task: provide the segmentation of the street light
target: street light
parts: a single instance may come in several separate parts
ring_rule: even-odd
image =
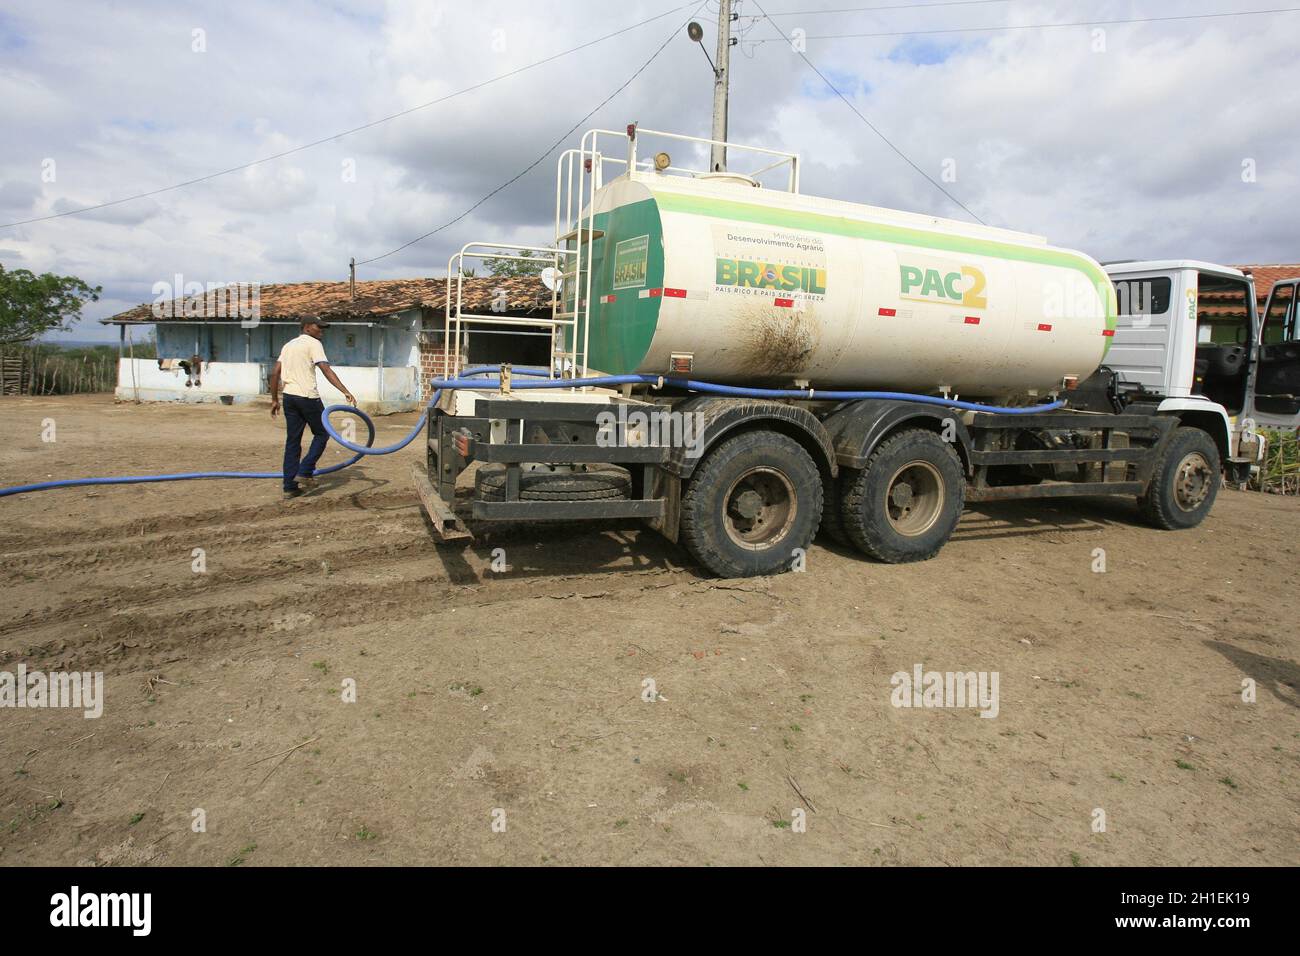
[[[698,22],[692,21],[687,25],[687,32],[689,39],[699,44],[701,49],[709,63],[711,69],[715,75],[715,79],[719,76],[719,72],[708,53],[702,42],[704,33],[701,26]]]

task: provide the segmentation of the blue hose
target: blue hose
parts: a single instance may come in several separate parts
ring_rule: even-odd
[[[925,395],[888,391],[850,391],[799,389],[769,389],[722,385],[691,380],[643,374],[616,375],[578,379],[551,379],[549,370],[540,368],[520,367],[513,369],[513,374],[537,380],[512,381],[512,389],[594,387],[633,384],[647,384],[657,387],[667,386],[701,393],[752,398],[783,398],[822,399],[836,401],[873,399],[906,401],[978,412],[1019,415],[1051,411],[1064,406],[1063,401],[1024,407],[995,406]],[[335,473],[354,464],[366,456],[391,454],[409,445],[424,430],[429,409],[438,402],[444,390],[463,388],[500,388],[500,379],[479,378],[499,369],[494,366],[478,366],[465,369],[459,378],[433,380],[435,391],[415,426],[407,436],[394,445],[374,448],[375,427],[368,415],[353,406],[340,404],[325,407],[321,416],[324,429],[337,443],[355,454],[348,461],[319,470],[316,475]],[[0,488],[0,497],[67,487],[147,483],[203,479],[280,479],[283,473],[278,472],[199,472],[156,475],[66,479]],[[368,428],[367,445],[359,445],[343,437],[330,422],[330,415],[345,411],[360,418]]]
[[[361,410],[349,405],[334,405],[325,409],[322,416],[325,428],[338,442],[354,452],[350,460],[315,471],[317,476],[335,473],[358,462],[367,454],[387,454],[398,450],[410,442],[423,426],[427,415],[427,407],[414,431],[398,444],[382,449],[371,448],[376,435],[373,421]],[[18,494],[70,487],[148,483],[204,479],[282,479],[282,472],[215,472],[67,479],[0,488],[0,498]],[[331,427],[327,417],[335,411],[347,411],[359,417],[368,429],[367,445],[361,446],[345,440]],[[467,377],[477,376],[499,370],[499,366],[476,366],[465,370],[463,375]],[[526,367],[516,370],[518,374],[532,376],[549,376],[549,370]],[[439,389],[429,404],[436,402],[440,394]]]
[[[283,479],[283,472],[230,472],[214,471],[140,476],[101,477],[58,480],[23,485],[0,489],[0,497],[66,487],[150,483],[202,479],[248,479],[252,478],[271,479]],[[335,473],[359,461],[364,455],[357,453],[347,461],[315,471],[317,476]],[[354,410],[368,428],[368,444],[373,442],[375,435],[374,425],[370,418],[358,410]]]
[[[562,379],[516,382],[511,385],[516,389],[591,386],[599,387],[628,384],[662,385],[697,392],[735,397],[821,399],[837,401],[877,399],[906,401],[987,413],[1018,415],[1040,413],[1055,410],[1063,406],[1063,401],[1020,407],[997,406],[927,395],[890,391],[862,391],[807,389],[774,389],[721,385],[693,380],[642,374],[629,374],[581,379]],[[433,384],[443,389],[499,386],[498,379],[480,379],[473,381],[451,380],[435,380]]]
[[[357,445],[343,437],[333,426],[329,419],[336,412],[347,412],[369,420],[358,408],[343,404],[338,404],[325,407],[322,413],[322,423],[328,435],[343,447],[354,452],[358,457],[386,455],[400,450],[412,442],[423,430],[427,420],[428,410],[438,402],[444,389],[448,387],[480,387],[497,384],[496,380],[474,378],[498,370],[500,366],[474,366],[466,369],[458,380],[434,380],[430,383],[436,387],[421,416],[409,434],[394,445],[378,448]],[[512,370],[514,374],[536,378],[546,377],[553,385],[543,386],[539,383],[531,383],[534,387],[569,387],[573,380],[549,380],[549,370],[536,367],[519,367]],[[446,381],[456,381],[459,385],[447,386]]]

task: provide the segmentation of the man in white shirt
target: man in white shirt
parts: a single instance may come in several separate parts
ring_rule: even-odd
[[[287,431],[283,467],[284,498],[295,498],[303,493],[300,483],[310,488],[315,485],[315,467],[328,442],[328,435],[322,423],[323,404],[317,388],[315,373],[318,367],[327,381],[343,394],[348,405],[356,405],[353,395],[346,389],[328,363],[321,341],[327,322],[314,318],[302,320],[301,334],[283,347],[269,380],[272,418],[281,410],[280,388],[282,381],[284,388],[283,408]],[[305,426],[310,428],[313,438],[306,457],[301,458],[301,442]]]

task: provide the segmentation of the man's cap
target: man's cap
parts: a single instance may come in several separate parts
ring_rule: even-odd
[[[300,326],[305,326],[309,324],[315,324],[323,329],[329,327],[330,323],[325,319],[318,317],[305,317],[300,320]]]

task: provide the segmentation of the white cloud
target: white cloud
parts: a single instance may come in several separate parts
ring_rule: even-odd
[[[1177,255],[1232,261],[1290,261],[1299,258],[1291,223],[1300,170],[1294,131],[1300,118],[1291,37],[1300,15],[1276,15],[1108,27],[1105,53],[1093,52],[1091,30],[1079,28],[895,39],[809,40],[808,54],[871,121],[934,179],[953,158],[959,176],[946,187],[984,218],[1107,258]],[[425,102],[674,7],[672,0],[632,2],[371,3],[353,11],[301,0],[275,5],[209,5],[158,0],[109,8],[20,0],[0,15],[0,125],[0,217],[23,219],[201,177]],[[370,258],[450,220],[533,161],[554,139],[623,82],[687,16],[685,9],[576,54],[392,121],[253,168],[95,213],[0,230],[6,267],[75,273],[113,293],[89,315],[109,314],[178,271],[198,281],[289,281],[346,276],[347,257]],[[961,211],[886,146],[781,42],[732,55],[732,138],[801,152],[805,192],[962,218]],[[1196,0],[1158,9],[1137,0],[1110,0],[1081,9],[1044,2],[780,18],[784,31],[801,24],[810,35],[1165,15],[1230,9],[1234,0]],[[359,272],[363,278],[442,273],[450,252],[469,240],[546,241],[553,204],[553,158],[449,230]],[[649,127],[707,134],[712,76],[695,45],[679,35],[658,60],[588,125]],[[1241,162],[1257,163],[1258,182],[1241,182]],[[775,36],[767,23],[757,22],[745,40]],[[58,164],[54,182],[40,180],[46,157]],[[192,50],[194,29],[205,30],[206,53]],[[712,42],[712,16],[698,14]]]

